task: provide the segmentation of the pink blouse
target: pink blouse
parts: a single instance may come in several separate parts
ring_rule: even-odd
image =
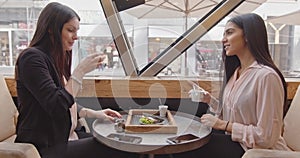
[[[222,119],[227,120],[233,123],[231,137],[233,141],[240,142],[241,146],[246,150],[250,148],[278,149],[281,150],[290,150],[287,146],[282,136],[283,114],[284,90],[279,76],[273,69],[267,66],[260,65],[255,61],[242,75],[237,79],[237,69],[228,82],[224,90],[223,103]]]

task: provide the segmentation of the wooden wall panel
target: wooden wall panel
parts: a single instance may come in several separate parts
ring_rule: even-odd
[[[83,82],[83,88],[79,94],[78,97],[94,97],[115,98],[119,97],[142,98],[149,98],[147,97],[156,98],[188,98],[188,92],[192,87],[192,82],[196,83],[203,88],[211,93],[216,97],[218,97],[221,84],[220,81],[202,80],[191,79],[167,78],[162,78],[160,79],[156,77],[150,78],[143,78],[112,77],[108,78],[85,78]],[[294,96],[298,86],[300,83],[300,79],[287,79],[288,87],[288,99],[292,99]],[[15,81],[13,77],[6,77],[6,81],[9,89],[12,96],[17,96],[16,89],[16,85]]]

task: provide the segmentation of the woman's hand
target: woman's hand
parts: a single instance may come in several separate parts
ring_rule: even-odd
[[[110,120],[113,121],[116,119],[114,118],[122,118],[122,115],[118,112],[114,110],[112,110],[108,108],[109,109],[106,109],[102,110],[103,114],[104,114],[105,118]]]
[[[197,102],[209,103],[211,99],[211,94],[208,92],[202,89],[200,90],[196,89],[192,89],[188,92],[190,99],[191,97],[192,101]]]
[[[118,112],[114,110],[107,108],[107,109],[95,111],[96,110],[91,110],[93,111],[89,110],[87,112],[87,117],[91,118],[95,118],[105,120],[109,119],[107,120],[114,121],[116,117],[117,118],[122,118],[122,115]]]
[[[81,79],[85,74],[92,71],[101,65],[103,61],[105,58],[106,57],[101,54],[97,53],[93,54],[91,54],[86,57],[82,60],[81,61],[76,68],[73,73],[76,77]]]
[[[205,125],[210,127],[214,127],[216,123],[219,119],[220,118],[216,118],[218,117],[211,115],[213,114],[206,114],[202,115],[202,117],[200,118],[200,122]]]
[[[225,130],[227,122],[227,121],[222,120],[217,117],[212,115],[213,114],[205,114],[200,118],[200,122],[207,126],[214,128],[212,129],[221,130]]]

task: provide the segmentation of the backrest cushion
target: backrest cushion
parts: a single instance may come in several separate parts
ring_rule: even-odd
[[[292,149],[296,151],[300,151],[300,85],[299,85],[296,93],[292,101],[289,109],[284,119],[284,129],[283,136],[288,146]]]
[[[15,124],[15,117],[17,114],[18,113],[15,105],[8,89],[6,83],[2,74],[0,74],[0,141],[2,141],[7,138],[15,134],[16,127]]]

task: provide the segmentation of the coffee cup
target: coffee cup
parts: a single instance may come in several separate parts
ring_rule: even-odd
[[[199,102],[203,101],[204,96],[207,92],[205,90],[201,89],[193,89],[191,90],[190,90],[189,94],[192,101],[195,102]]]
[[[159,105],[159,115],[162,117],[166,117],[167,109],[168,111],[168,106],[166,105]]]

